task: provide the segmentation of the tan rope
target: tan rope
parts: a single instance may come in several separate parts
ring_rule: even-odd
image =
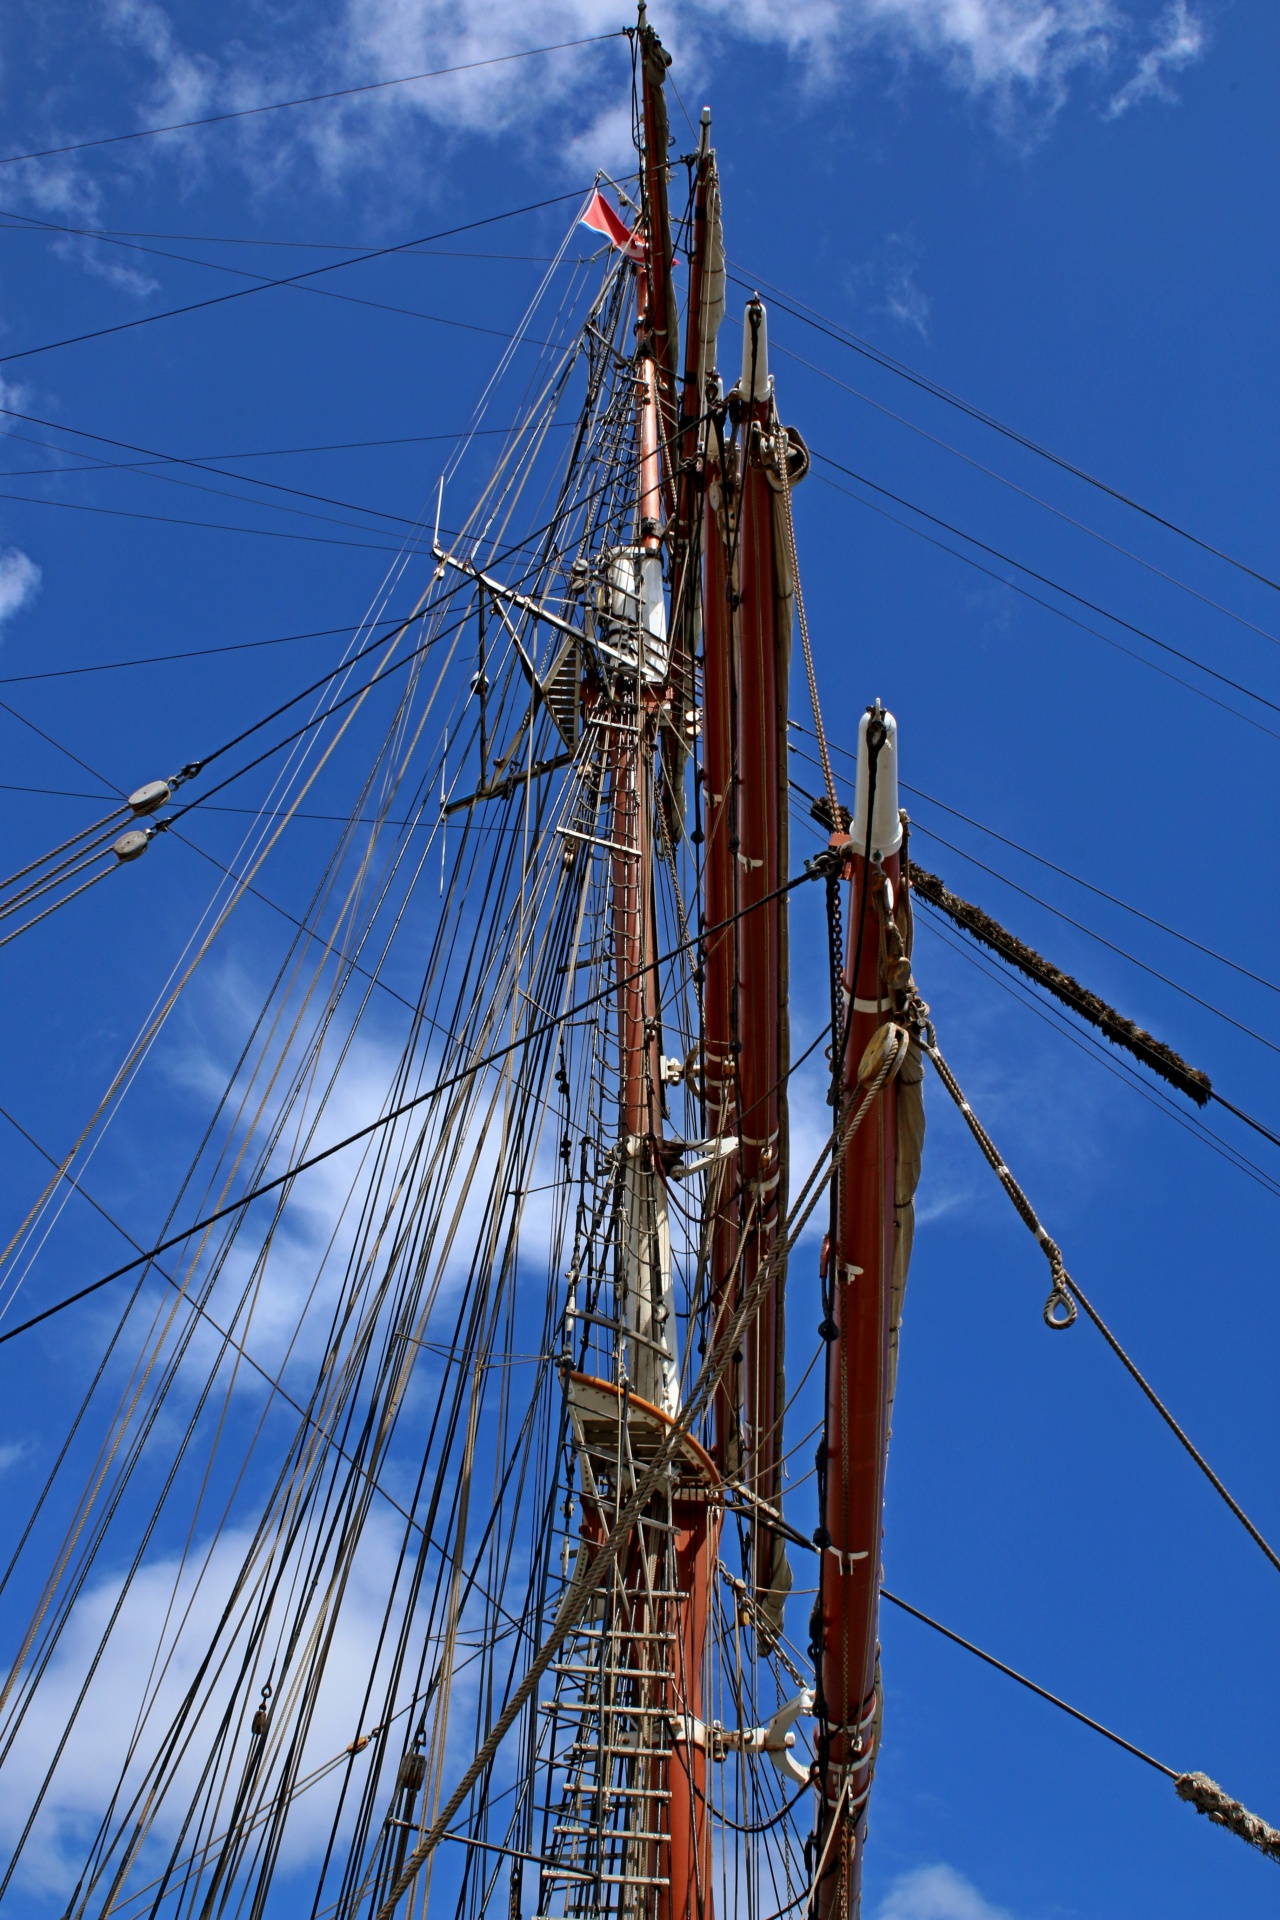
[[[527,1704],[563,1642],[584,1615],[594,1593],[611,1570],[655,1488],[661,1483],[684,1438],[692,1431],[731,1362],[743,1336],[757,1316],[777,1271],[793,1250],[831,1177],[832,1167],[858,1129],[869,1108],[899,1063],[907,1045],[904,1033],[901,1044],[888,1054],[844,1130],[833,1134],[807,1180],[788,1219],[788,1235],[761,1266],[735,1314],[708,1355],[693,1395],[627,1502],[622,1506],[612,1529],[592,1559],[583,1563],[565,1589],[553,1628],[430,1831],[412,1851],[376,1916],[376,1920],[391,1920],[400,1901],[450,1826]]]
[[[1167,1425],[1274,1568],[1280,1573],[1280,1557],[1243,1510],[1065,1268],[1061,1251],[1040,1223],[1034,1209],[971,1108],[939,1049],[930,1023],[921,1044],[1020,1215],[1041,1246],[1051,1266],[1052,1287],[1044,1308],[1045,1323],[1053,1330],[1063,1330],[1074,1323],[1079,1305]]]
[[[840,809],[821,711],[814,663],[803,597],[794,528],[788,460],[789,444],[785,428],[779,428],[778,468],[781,482],[780,487],[790,569],[795,598],[811,706],[814,718],[815,735],[830,807],[833,828],[840,824]]]
[[[1044,1309],[1045,1323],[1057,1331],[1069,1327],[1077,1317],[1076,1303],[1060,1249],[1041,1224],[1029,1200],[971,1107],[940,1051],[930,1026],[922,1045],[927,1054],[1017,1211],[1042,1248],[1050,1265],[1053,1284]]]

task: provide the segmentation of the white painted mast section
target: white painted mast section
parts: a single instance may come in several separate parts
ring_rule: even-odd
[[[644,341],[637,370],[639,473],[637,547],[617,559],[612,570],[614,609],[628,624],[634,647],[637,750],[634,759],[634,861],[614,862],[615,890],[622,866],[634,868],[624,881],[630,896],[628,938],[640,967],[651,965],[657,933],[653,923],[653,793],[649,769],[652,754],[651,701],[659,699],[669,673],[669,640],[661,539],[663,512],[655,367]],[[674,1418],[679,1412],[679,1374],[675,1351],[675,1317],[672,1308],[672,1255],[664,1177],[658,1162],[661,1120],[661,1070],[656,1035],[658,976],[653,969],[653,1004],[647,1008],[643,1049],[647,1134],[628,1133],[623,1144],[620,1241],[628,1385],[637,1395]],[[631,578],[619,579],[619,560]]]
[[[897,761],[897,724],[893,715],[882,708],[877,700],[873,713],[864,713],[859,722],[858,735],[855,808],[850,833],[854,851],[862,855],[867,843],[870,770],[866,736],[870,720],[877,716],[885,728],[885,738],[877,757],[875,798],[871,840],[872,860],[887,857],[899,849],[902,842],[902,828],[899,812]]]
[[[753,295],[746,308],[743,327],[743,350],[741,391],[744,401],[751,402],[763,401],[768,397],[771,385],[768,363],[767,313],[758,295]]]
[[[673,1304],[671,1243],[665,1190],[659,1172],[644,1164],[648,1143],[633,1135],[628,1139],[622,1181],[622,1257],[625,1276],[628,1384],[636,1394],[673,1418],[679,1413],[680,1399]]]

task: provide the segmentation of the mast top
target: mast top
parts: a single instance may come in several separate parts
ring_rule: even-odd
[[[743,328],[743,353],[741,391],[746,403],[764,401],[770,392],[766,309],[756,292],[747,304]]]
[[[898,806],[897,754],[897,722],[878,700],[863,715],[859,723],[854,818],[850,829],[854,851],[863,852],[867,842],[869,805],[871,800],[871,765],[875,762],[875,786],[871,828],[871,854],[873,860],[887,857],[901,848],[903,831]]]

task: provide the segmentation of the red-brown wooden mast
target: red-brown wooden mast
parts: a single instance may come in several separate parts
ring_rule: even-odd
[[[640,548],[649,566],[661,556],[663,523],[675,506],[680,452],[675,405],[676,319],[667,192],[667,118],[662,92],[668,60],[655,33],[645,23],[642,5],[638,38],[644,144],[642,153],[644,256],[637,269],[637,370]],[[673,1493],[675,1581],[685,1598],[677,1604],[677,1670],[670,1675],[666,1698],[674,1726],[684,1730],[667,1763],[669,1833],[658,1893],[658,1920],[711,1920],[711,1840],[706,1752],[697,1732],[703,1719],[703,1667],[719,1524],[705,1498],[681,1498],[678,1487]],[[657,1041],[657,976],[648,969],[654,953],[653,791],[650,783],[654,746],[664,718],[669,736],[673,687],[647,684],[644,643],[637,644],[636,741],[646,740],[633,767],[615,769],[615,796],[631,785],[635,794],[636,844],[635,880],[648,930],[642,939],[647,990],[643,1006],[624,1000],[642,1019],[638,1030],[624,1013],[634,1059],[645,1077],[644,1123],[650,1166],[661,1179]],[[684,665],[678,634],[690,632],[691,589],[688,582],[674,611],[672,659]],[[677,596],[676,556],[669,550],[669,576]],[[615,865],[615,900],[628,884]],[[687,553],[689,518],[687,491],[682,545]],[[637,1565],[637,1599],[644,1595],[645,1575]],[[677,731],[676,766],[682,776],[682,739]],[[684,699],[676,699],[677,730],[682,726]],[[690,330],[700,324],[700,315],[690,312]],[[639,1097],[627,1104],[640,1117]]]
[[[643,214],[647,238],[648,336],[655,367],[661,442],[673,456],[678,430],[676,399],[677,383],[678,316],[673,274],[673,255],[667,184],[669,132],[664,86],[670,60],[656,32],[647,22],[645,4],[640,0],[638,32],[643,140],[641,179]],[[674,457],[664,458],[664,485],[668,512],[675,510]]]
[[[825,1438],[825,1498],[821,1530],[819,1716],[818,1915],[846,1917],[857,1915],[870,1788],[879,1735],[878,1624],[882,1522],[888,1437],[898,1087],[892,1080],[881,1089],[838,1164],[834,1243],[827,1246],[827,1283],[835,1334],[828,1351]],[[899,887],[901,828],[897,813],[896,732],[892,717],[875,708],[861,721],[857,800],[848,853],[852,876],[845,970],[847,1040],[841,1060],[842,1120],[847,1120],[859,1098],[858,1069],[871,1036],[891,1016],[895,1003],[887,976],[885,933]]]
[[[741,1288],[749,1291],[760,1268],[774,1256],[785,1207],[785,1076],[788,1064],[785,901],[778,895],[786,877],[787,837],[785,746],[789,636],[780,619],[785,569],[776,538],[774,484],[778,442],[763,304],[755,297],[746,308],[739,396],[741,477],[737,535],[737,820],[728,847],[735,860],[737,888],[737,1034]],[[745,1478],[756,1501],[778,1510],[781,1497],[784,1275],[776,1273],[746,1339],[744,1376]],[[767,1621],[779,1629],[789,1577],[781,1537],[758,1518],[753,1525],[752,1581]]]

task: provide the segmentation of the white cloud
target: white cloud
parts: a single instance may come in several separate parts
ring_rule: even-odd
[[[923,338],[928,336],[932,299],[918,283],[919,249],[911,236],[891,233],[882,246],[869,258],[848,271],[846,278],[853,296],[872,313],[886,316],[900,325],[909,327]]]
[[[154,0],[107,0],[104,9],[109,31],[121,42],[142,52],[154,66],[156,77],[147,106],[163,123],[194,118],[211,110],[211,101],[217,85],[217,67],[207,56],[189,54],[179,45],[167,12]]]
[[[336,191],[377,182],[377,211],[393,222],[401,209],[387,200],[385,185],[393,161],[401,199],[429,190],[441,161],[440,138],[542,135],[541,150],[575,178],[599,165],[616,168],[629,149],[629,95],[624,76],[625,42],[566,49],[531,61],[502,60],[528,48],[616,33],[620,18],[614,0],[343,0],[320,0],[302,37],[293,30],[294,13],[246,9],[245,36],[190,47],[161,0],[102,0],[96,15],[113,46],[136,70],[131,116],[139,126],[194,119],[346,87],[380,87],[302,111],[251,117],[209,133],[195,129],[109,151],[110,164],[128,171],[177,165],[189,187],[208,166],[235,163],[261,196],[302,172]],[[717,72],[720,48],[733,41],[782,50],[809,86],[843,88],[874,60],[900,70],[930,67],[1020,141],[1044,132],[1081,76],[1113,89],[1117,59],[1154,18],[1153,0],[666,0],[657,0],[653,16],[677,65],[682,95],[691,104]],[[1113,118],[1149,97],[1171,98],[1166,75],[1202,56],[1207,36],[1189,0],[1169,0],[1134,75],[1109,98]],[[51,218],[93,218],[101,199],[101,156],[81,166],[74,157],[13,168],[9,187]],[[382,89],[378,83],[450,68],[465,70]],[[905,300],[907,325],[922,324],[919,294]],[[423,141],[424,121],[438,138]],[[673,124],[684,127],[673,99]]]
[[[886,286],[884,308],[888,316],[915,330],[922,338],[927,336],[931,301],[916,283],[913,266],[906,264],[892,273]]]
[[[42,572],[40,567],[19,549],[11,548],[0,553],[0,626],[33,600],[41,582]]]
[[[877,1920],[1012,1920],[1007,1911],[988,1902],[968,1880],[949,1866],[935,1865],[914,1870],[896,1880],[880,1907]]]
[[[100,1817],[142,1712],[141,1739],[125,1770],[125,1805],[157,1741],[179,1710],[211,1643],[243,1647],[248,1606],[236,1602],[229,1629],[223,1615],[252,1543],[247,1532],[228,1529],[179,1558],[160,1557],[138,1570],[116,1617],[123,1582],[115,1574],[86,1585],[43,1677],[37,1706],[22,1722],[9,1763],[14,1779],[39,1780],[54,1763],[52,1784],[22,1857],[20,1881],[30,1892],[67,1896],[83,1858],[85,1841]],[[371,1515],[354,1558],[307,1739],[300,1774],[341,1752],[360,1727],[363,1693],[387,1598],[394,1582],[399,1533],[390,1523]],[[176,1785],[158,1808],[152,1842],[143,1864],[175,1837],[219,1716],[227,1706],[237,1662],[233,1656],[202,1690],[201,1729],[176,1768]],[[315,1856],[326,1841],[342,1774],[338,1771],[295,1803],[285,1838],[283,1861],[286,1871]],[[22,1831],[31,1796],[12,1791],[0,1801],[0,1835],[11,1845]],[[56,1746],[74,1715],[73,1733],[59,1759]]]
[[[9,430],[4,425],[3,415],[5,410],[20,412],[28,407],[31,397],[31,390],[25,383],[8,381],[0,374],[0,432]]]
[[[1166,77],[1168,73],[1180,70],[1198,61],[1206,50],[1207,36],[1203,21],[1193,12],[1185,0],[1173,0],[1158,23],[1154,43],[1141,58],[1133,75],[1112,97],[1107,112],[1108,118],[1117,118],[1142,101],[1153,98],[1171,102],[1177,98]]]
[[[26,1458],[30,1450],[29,1445],[25,1440],[0,1442],[0,1474],[3,1474]]]
[[[733,13],[753,37],[780,41],[792,51],[828,55],[843,46],[878,43],[900,57],[921,57],[940,63],[955,85],[970,93],[1004,95],[1014,89],[1059,91],[1073,68],[1106,59],[1119,15],[1111,0],[748,0]]]

